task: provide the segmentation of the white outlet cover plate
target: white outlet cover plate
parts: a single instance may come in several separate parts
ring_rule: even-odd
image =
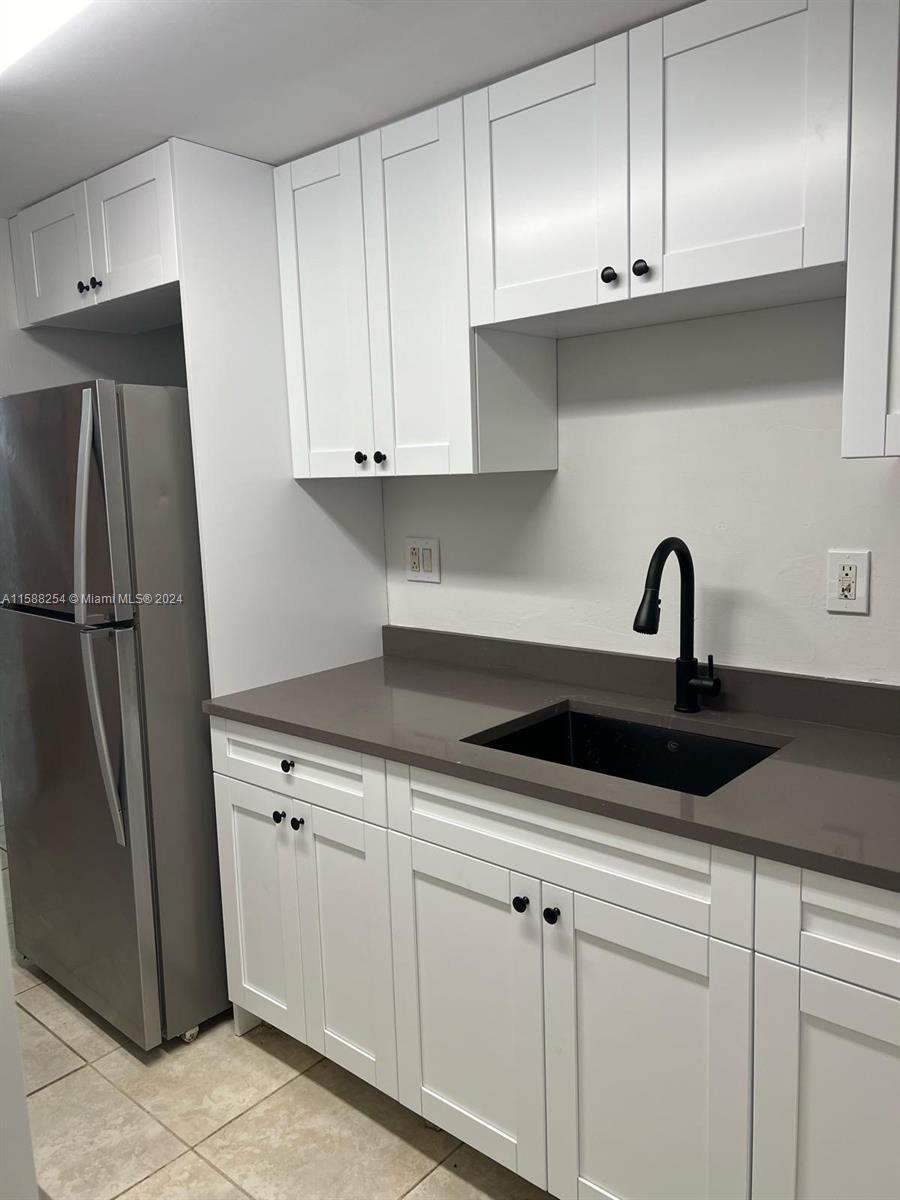
[[[828,550],[827,557],[826,608],[829,613],[851,613],[868,615],[871,554],[870,550]],[[840,571],[843,564],[857,566],[856,598],[851,600],[840,596]]]
[[[406,537],[405,542],[405,572],[407,580],[414,582],[440,583],[441,579],[440,554],[440,544],[438,539],[419,537]],[[420,566],[420,571],[413,571],[411,567],[411,551],[417,547]],[[423,569],[430,562],[431,570]]]

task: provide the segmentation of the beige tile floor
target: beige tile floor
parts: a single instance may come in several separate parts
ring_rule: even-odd
[[[49,1200],[316,1200],[550,1200],[547,1196],[299,1043],[264,1025],[237,1039],[228,1017],[207,1024],[191,1046],[176,1041],[149,1053],[139,1051],[44,976],[21,962],[13,966],[38,1179]]]

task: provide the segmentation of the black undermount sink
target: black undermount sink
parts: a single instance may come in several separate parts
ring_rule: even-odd
[[[465,741],[520,755],[566,765],[699,796],[708,796],[773,753],[782,745],[768,745],[703,734],[583,711],[566,702],[468,737]]]

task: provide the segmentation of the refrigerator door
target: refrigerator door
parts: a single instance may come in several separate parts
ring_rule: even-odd
[[[105,380],[0,398],[0,604],[68,615],[79,625],[128,620],[133,614],[130,601],[131,579],[120,442],[120,422],[115,385]]]
[[[7,832],[13,920],[17,949],[145,1049],[161,1041],[160,1002],[145,790],[136,636],[134,628],[81,630],[64,618],[0,610],[0,724],[3,734],[3,758],[0,769]]]

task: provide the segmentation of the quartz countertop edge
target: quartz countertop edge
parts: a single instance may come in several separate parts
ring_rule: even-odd
[[[441,662],[386,656],[206,700],[202,708],[209,715],[350,750],[742,852],[900,892],[900,737],[742,712],[702,712],[695,717],[673,713],[671,702],[498,671],[457,667]],[[740,737],[780,743],[773,754],[709,796],[700,797],[465,742],[464,738],[566,700],[602,710],[605,714],[723,737]]]

